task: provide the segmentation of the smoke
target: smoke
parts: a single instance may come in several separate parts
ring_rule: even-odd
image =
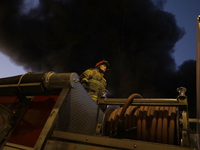
[[[1,51],[12,59],[17,64],[22,66],[28,71],[44,72],[48,71],[63,72],[76,72],[80,74],[85,70],[92,67],[99,61],[104,59],[109,61],[111,65],[110,71],[105,76],[108,82],[107,90],[111,91],[109,96],[114,97],[127,97],[133,93],[139,93],[144,97],[156,97],[173,98],[178,95],[176,89],[180,86],[185,86],[189,91],[193,91],[194,96],[195,81],[190,82],[190,76],[195,76],[195,71],[186,68],[194,67],[195,63],[190,61],[186,62],[176,71],[176,65],[173,57],[174,47],[175,43],[183,37],[185,33],[184,29],[177,26],[176,20],[175,16],[171,13],[163,11],[163,7],[166,1],[159,0],[154,3],[150,0],[77,0],[40,0],[38,6],[27,11],[23,0],[16,0],[11,3],[5,0],[0,2],[0,43]]]

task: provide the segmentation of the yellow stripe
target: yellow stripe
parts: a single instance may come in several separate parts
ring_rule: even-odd
[[[91,76],[93,76],[93,74],[91,70],[87,70],[89,71]]]
[[[91,97],[96,98],[98,97],[96,95],[92,95],[89,94]]]
[[[89,82],[95,83],[100,86],[104,89],[105,89],[104,85],[100,82],[97,80],[91,79],[86,82]]]
[[[89,92],[89,94],[94,101],[97,101],[97,96],[95,95],[91,95]]]
[[[81,79],[87,82],[89,82],[87,78],[85,78]]]

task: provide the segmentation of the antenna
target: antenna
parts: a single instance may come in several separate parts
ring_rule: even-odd
[[[199,125],[200,113],[200,109],[199,111],[200,105],[200,14],[197,18],[197,34],[196,49],[196,102],[197,110],[196,114],[197,118],[197,122],[196,127],[197,125],[196,129],[197,127],[197,143],[198,149],[200,148],[199,139],[200,123]]]

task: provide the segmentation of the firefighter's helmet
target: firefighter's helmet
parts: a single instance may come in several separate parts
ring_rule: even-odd
[[[95,68],[103,64],[105,64],[107,67],[108,69],[110,65],[108,61],[104,60],[99,62],[95,65]]]

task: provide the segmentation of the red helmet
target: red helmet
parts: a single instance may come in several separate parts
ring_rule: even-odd
[[[107,67],[107,69],[110,65],[108,61],[103,60],[103,61],[98,62],[95,66],[95,68],[102,64],[105,64]]]

